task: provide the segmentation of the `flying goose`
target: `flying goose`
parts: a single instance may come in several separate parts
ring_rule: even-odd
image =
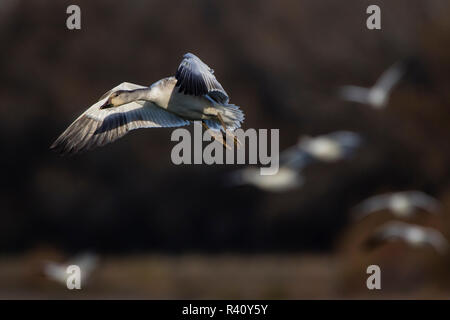
[[[214,71],[192,53],[186,53],[181,62],[174,77],[168,77],[160,80],[148,87],[126,82],[122,83],[106,93],[74,121],[57,139],[50,148],[62,154],[73,154],[108,144],[123,136],[130,131],[141,128],[162,127],[176,127],[188,125],[192,121],[202,121],[203,126],[218,140],[227,146],[222,138],[221,129],[228,135],[232,135],[232,131],[240,127],[244,119],[244,114],[239,107],[229,103],[229,97],[214,75]]]
[[[447,252],[449,244],[448,241],[441,232],[433,228],[396,221],[392,221],[386,223],[381,226],[366,240],[365,245],[367,249],[372,249],[388,241],[393,241],[398,240],[406,242],[407,244],[415,247],[419,247],[429,245],[435,249],[439,253],[444,254]]]
[[[385,209],[389,209],[396,217],[409,217],[413,215],[420,209],[430,212],[439,212],[440,206],[438,200],[420,191],[402,191],[404,192],[399,192],[383,194],[371,197],[362,202],[353,209],[354,215],[355,217],[360,219],[378,211]]]
[[[281,152],[279,158],[279,169],[277,173],[273,175],[261,175],[259,168],[253,167],[248,167],[234,171],[229,176],[228,185],[230,186],[251,185],[267,192],[285,192],[303,185],[303,178],[300,171],[311,161],[311,157],[299,149],[297,144]]]
[[[305,153],[314,159],[324,162],[334,162],[345,158],[351,156],[356,149],[361,145],[362,139],[360,135],[349,131],[336,131],[328,134],[315,137],[303,136],[298,143],[298,150]]]
[[[80,268],[81,274],[81,280],[83,284],[87,280],[98,265],[98,258],[95,254],[89,253],[84,253],[74,257],[69,261],[65,264],[63,264],[52,262],[45,262],[43,271],[45,276],[52,280],[65,284],[68,276],[67,267],[71,265],[76,265]]]
[[[376,82],[374,86],[370,88],[366,88],[352,85],[342,86],[339,90],[339,95],[346,100],[369,105],[376,109],[384,108],[388,103],[391,91],[404,75],[406,69],[404,62],[397,62],[385,71]]]
[[[294,168],[287,166],[280,166],[280,167],[277,173],[273,175],[260,175],[260,168],[249,167],[233,172],[229,177],[228,185],[232,186],[247,185],[251,185],[263,191],[277,193],[285,192],[301,186],[304,181],[300,171]]]
[[[252,185],[262,190],[272,192],[284,192],[301,186],[305,182],[300,172],[309,164],[316,161],[330,162],[337,161],[351,155],[356,148],[361,144],[362,139],[358,134],[347,131],[339,131],[316,137],[303,136],[297,144],[283,151],[280,155],[280,165],[278,173],[274,175],[261,175],[258,168],[249,167],[233,172],[230,178],[231,185]]]

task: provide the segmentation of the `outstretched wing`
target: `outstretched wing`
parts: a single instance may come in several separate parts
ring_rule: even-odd
[[[364,243],[365,249],[373,249],[381,245],[387,241],[397,240],[397,239],[401,240],[405,240],[407,230],[412,226],[402,222],[396,221],[388,222],[377,228],[369,237]]]
[[[43,272],[45,276],[53,280],[58,282],[65,283],[67,277],[66,268],[63,266],[59,264],[52,262],[46,262],[43,267]]]
[[[300,148],[298,144],[297,144],[281,152],[279,159],[280,166],[288,167],[292,169],[301,170],[309,164],[315,159],[309,154]]]
[[[352,209],[354,217],[358,219],[362,219],[364,217],[369,215],[374,212],[382,210],[388,207],[389,201],[391,195],[387,195],[384,194],[371,197],[363,201]]]
[[[177,85],[179,91],[189,95],[200,96],[207,94],[216,101],[223,104],[227,104],[229,100],[229,97],[214,75],[214,71],[196,56],[191,53],[186,53],[183,57],[183,59],[179,66],[175,76],[177,80],[176,87]]]
[[[426,210],[430,212],[437,212],[441,209],[441,205],[439,201],[436,199],[420,191],[405,191],[404,194],[410,199],[413,204],[414,205],[424,210]]]
[[[342,99],[359,103],[366,104],[368,103],[369,94],[370,90],[366,88],[356,86],[349,85],[345,86],[339,87],[338,94]]]
[[[427,228],[425,229],[427,233],[426,241],[440,253],[443,254],[447,253],[447,252],[449,248],[449,243],[447,239],[439,230],[431,228]]]
[[[132,90],[145,87],[138,85],[124,82],[103,95],[101,99],[89,108],[68,127],[57,139],[50,148],[62,154],[72,154],[92,149],[112,142],[134,129],[156,127],[175,127],[188,125],[189,121],[183,119],[160,108],[151,102],[137,101],[122,105],[118,107],[103,109],[99,109],[106,101],[112,92],[119,90]]]
[[[389,93],[392,89],[400,80],[404,74],[406,70],[405,71],[405,66],[403,62],[397,62],[386,70],[380,77],[377,81],[374,87],[378,89],[380,89]]]

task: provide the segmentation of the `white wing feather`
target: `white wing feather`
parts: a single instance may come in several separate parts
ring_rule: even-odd
[[[388,94],[399,81],[403,75],[405,71],[405,68],[402,62],[397,62],[389,68],[384,72],[382,74],[378,80],[377,81],[373,88],[378,89],[384,91]]]
[[[369,103],[369,95],[370,89],[365,88],[361,87],[348,85],[349,86],[342,86],[339,90],[339,94],[342,98],[346,100],[360,103],[365,104]]]
[[[151,102],[143,101],[137,101],[122,105],[118,107],[103,109],[100,108],[114,91],[121,90],[133,90],[146,87],[135,84],[124,82],[103,95],[101,99],[89,108],[72,123],[60,136],[53,144],[51,148],[61,153],[66,154],[76,153],[87,150],[110,143],[123,136],[132,130],[141,128],[162,127],[175,127],[188,125],[189,121],[183,119],[174,114],[166,111]]]

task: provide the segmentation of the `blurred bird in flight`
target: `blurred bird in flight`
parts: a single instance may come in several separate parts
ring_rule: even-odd
[[[266,192],[283,192],[291,190],[301,186],[303,183],[303,178],[299,169],[283,164],[282,163],[277,173],[273,175],[261,175],[259,168],[251,167],[246,168],[233,172],[230,176],[228,185],[234,186],[243,185],[252,185]]]
[[[237,140],[231,132],[240,127],[244,119],[244,114],[239,107],[229,103],[229,97],[214,75],[214,71],[192,53],[186,53],[183,58],[174,77],[168,77],[160,80],[148,87],[126,82],[122,83],[106,93],[71,124],[57,139],[50,148],[62,154],[72,154],[91,149],[110,143],[123,136],[130,131],[141,128],[162,127],[176,127],[188,125],[192,121],[202,121],[203,126],[209,131],[214,138],[228,147],[222,135],[221,131]]]
[[[433,213],[439,212],[440,206],[438,200],[420,191],[405,191],[401,192],[397,192],[379,195],[368,198],[358,205],[353,210],[354,216],[359,219],[380,211],[386,209],[390,210],[396,217],[409,217],[415,214],[420,209]]]
[[[443,254],[447,252],[449,244],[448,241],[441,232],[433,228],[396,221],[392,221],[384,224],[378,228],[374,232],[365,243],[365,247],[368,249],[373,249],[389,241],[403,241],[409,245],[415,247],[432,246],[438,253]]]
[[[399,61],[385,71],[371,88],[367,88],[350,85],[342,86],[338,92],[340,97],[346,100],[369,105],[376,109],[380,109],[386,107],[389,101],[389,98],[392,90],[401,79],[405,73],[406,69],[404,61]]]
[[[52,262],[45,262],[43,272],[49,279],[65,284],[68,276],[67,272],[67,267],[71,265],[76,265],[80,268],[81,272],[81,280],[84,284],[88,279],[89,277],[98,265],[98,258],[95,254],[89,253],[84,253],[76,256],[65,264],[58,263]]]
[[[308,164],[315,162],[332,162],[340,160],[350,156],[361,144],[362,140],[361,136],[355,133],[347,131],[339,131],[315,137],[302,136],[297,144],[287,149],[280,154],[280,165],[278,173],[274,175],[261,175],[258,168],[250,167],[233,172],[230,177],[230,185],[252,185],[262,190],[272,192],[284,192],[301,186],[304,181],[301,172]]]
[[[362,139],[360,135],[356,133],[348,131],[337,131],[332,133],[315,137],[303,136],[298,143],[298,150],[305,155],[303,157],[307,156],[323,162],[334,162],[345,158],[351,156],[356,149],[361,145]]]

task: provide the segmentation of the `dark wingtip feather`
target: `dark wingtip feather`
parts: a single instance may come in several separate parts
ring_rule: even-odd
[[[206,94],[212,90],[222,90],[225,96],[226,94],[222,87],[213,74],[214,70],[210,68],[206,64],[193,54],[188,53],[183,56],[184,57],[175,74],[175,78],[177,79],[176,87],[178,87],[178,92],[189,95],[200,96]],[[222,100],[217,102],[223,102]]]

